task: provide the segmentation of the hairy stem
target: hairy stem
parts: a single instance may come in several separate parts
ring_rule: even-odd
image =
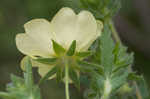
[[[112,21],[110,21],[109,24],[109,26],[112,32],[112,36],[113,36],[116,42],[118,42],[122,43],[118,34],[116,30]]]
[[[109,99],[109,96],[111,92],[111,85],[109,79],[107,78],[104,84],[104,93],[102,97],[100,98],[103,99]]]
[[[118,35],[118,34],[112,21],[110,21],[109,24],[109,26],[112,32],[112,36],[113,36],[116,42],[118,42],[122,43],[119,36]],[[137,84],[135,81],[133,83],[136,88],[136,95],[137,99],[142,99],[142,97]]]
[[[66,61],[65,68],[65,89],[66,99],[70,99],[69,92],[69,74],[68,61]]]

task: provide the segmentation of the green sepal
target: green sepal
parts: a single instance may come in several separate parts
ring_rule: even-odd
[[[57,58],[38,58],[36,59],[32,59],[34,60],[41,63],[51,65],[55,64],[57,62]]]
[[[69,56],[73,56],[75,52],[76,48],[76,40],[74,40],[71,45],[68,51],[67,52],[68,57]]]
[[[53,49],[54,51],[57,55],[61,55],[65,53],[65,49],[63,47],[53,40],[52,41],[53,45]]]
[[[91,52],[89,51],[85,51],[87,52],[77,52],[75,55],[75,56],[80,57],[82,58],[87,57],[91,55]]]
[[[69,76],[77,88],[80,90],[80,79],[77,73],[74,69],[70,68],[69,69]]]
[[[83,71],[85,70],[86,71],[90,71],[88,72],[93,71],[95,71],[100,74],[103,75],[104,74],[104,70],[102,66],[97,64],[89,63],[85,61],[77,61],[78,64]]]
[[[62,81],[64,77],[64,68],[61,67],[63,66],[57,66],[56,79],[58,83]]]
[[[50,77],[54,75],[57,71],[57,66],[54,66],[44,77],[43,76],[39,82],[40,85],[42,83]]]

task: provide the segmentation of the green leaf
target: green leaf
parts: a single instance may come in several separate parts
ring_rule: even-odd
[[[120,69],[128,67],[132,65],[133,63],[134,58],[133,57],[134,54],[133,53],[129,54],[127,52],[127,48],[125,47],[121,44],[117,43],[113,52],[114,56],[115,56],[114,59],[114,65],[113,72],[119,71]]]
[[[25,83],[26,87],[30,88],[28,89],[31,90],[32,90],[33,82],[32,69],[32,65],[31,61],[29,57],[26,57],[24,62],[25,70],[24,76],[25,80]]]
[[[100,39],[101,43],[100,42],[101,46],[100,44],[101,54],[101,65],[104,66],[105,75],[110,75],[110,74],[112,71],[114,63],[114,57],[113,53],[114,47],[114,43],[111,37],[111,31],[109,29],[108,25],[105,24],[104,27],[104,32],[102,34]]]
[[[73,56],[75,52],[76,48],[76,40],[74,40],[71,45],[68,51],[67,52],[68,57],[69,56]]]
[[[122,45],[123,44],[119,44],[115,46],[119,46],[117,48],[115,47],[116,48],[114,49],[118,51],[114,51],[115,58],[114,62],[117,68],[118,67],[119,67],[127,65],[132,65],[134,59],[133,56],[134,54],[133,53],[129,54],[127,52],[127,48]]]
[[[53,75],[57,72],[57,66],[54,66],[44,77],[43,76],[39,82],[39,84],[43,83],[43,82]]]
[[[33,84],[29,90],[29,86],[27,86],[24,79],[14,75],[11,75],[11,78],[12,82],[8,84],[7,85],[7,89],[6,87],[7,92],[0,92],[0,97],[2,97],[4,99],[39,99],[41,98],[40,94],[40,90],[38,86],[34,85]]]
[[[65,53],[65,49],[63,47],[53,40],[52,41],[53,45],[53,49],[57,55],[61,55]]]
[[[138,75],[133,72],[128,75],[128,80],[139,81],[137,80],[142,80],[141,76]]]
[[[120,69],[128,67],[130,64],[121,64],[121,66],[116,67],[113,69],[113,73],[119,71]]]
[[[139,90],[141,95],[143,99],[149,99],[150,97],[150,92],[149,94],[150,90],[147,88],[149,88],[144,78],[145,77],[141,77],[141,80],[137,81],[138,89]]]
[[[34,60],[44,64],[51,64],[49,65],[54,64],[57,62],[57,58],[36,58],[38,59],[34,59]]]
[[[121,70],[116,73],[118,74],[113,75],[111,79],[112,89],[113,92],[118,92],[116,90],[122,86],[122,85],[126,83],[128,75],[129,75],[129,71],[127,70],[122,69],[122,72]]]
[[[121,0],[80,0],[81,2],[82,7],[87,10],[88,10],[94,14],[96,18],[103,20],[111,19],[118,11],[120,9],[121,5]]]
[[[81,57],[82,58],[87,57],[91,55],[91,52],[89,51],[85,52],[78,52],[75,54],[77,57]]]
[[[11,94],[4,92],[0,92],[0,97],[2,97],[4,99],[17,99],[14,97],[9,95]]]
[[[24,79],[20,77],[16,76],[12,74],[11,73],[11,77],[12,83],[16,86],[17,86],[24,83]]]
[[[33,81],[32,70],[32,65],[29,57],[26,57],[24,60],[25,71],[24,74],[24,79],[14,75],[11,75],[11,78],[12,82],[8,84],[7,85],[7,89],[6,87],[7,92],[0,92],[0,97],[4,98],[5,99],[39,99],[41,98],[40,94],[40,90],[38,86],[34,85]]]
[[[79,76],[76,71],[71,68],[69,68],[69,76],[72,80],[76,87],[80,90],[80,80]]]

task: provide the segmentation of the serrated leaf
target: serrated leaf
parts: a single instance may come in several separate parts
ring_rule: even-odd
[[[125,68],[129,66],[129,64],[121,64],[121,66],[115,67],[112,72],[114,73],[115,72],[119,71],[121,69]]]
[[[115,77],[114,75],[111,79],[112,89],[112,91],[116,92],[116,90],[122,86],[122,85],[126,83],[127,79],[129,73],[127,69],[126,71],[118,71],[118,75],[117,73]]]
[[[65,53],[65,49],[63,47],[53,40],[52,41],[53,45],[53,49],[57,55],[61,55]]]
[[[68,51],[67,52],[68,57],[69,56],[73,56],[75,52],[76,48],[76,40],[74,40],[71,45]]]
[[[141,76],[137,75],[135,74],[137,73],[131,72],[133,73],[129,73],[128,78],[128,80],[139,81],[137,80],[142,80]]]
[[[95,17],[99,19],[104,20],[108,18],[110,19],[117,13],[121,6],[121,0],[80,0],[83,8],[88,10],[92,12],[95,16]]]
[[[21,78],[17,76],[13,75],[11,75],[11,78],[12,82],[8,84],[7,85],[7,89],[6,87],[7,92],[0,92],[0,97],[4,98],[5,99],[38,99],[42,98],[40,96],[40,91],[37,85],[36,87],[33,82],[32,69],[32,65],[29,57],[26,57],[24,60],[25,71],[24,74],[24,79]]]
[[[12,74],[11,75],[11,80],[13,84],[13,85],[17,87],[23,84],[24,84],[24,79],[23,79],[20,77],[16,76]]]
[[[72,80],[76,87],[80,90],[80,81],[79,76],[76,71],[71,68],[69,68],[69,76]]]
[[[104,27],[104,32],[102,34],[100,39],[101,41],[100,50],[101,48],[101,65],[104,66],[105,75],[110,75],[110,74],[112,71],[114,59],[113,51],[114,49],[114,43],[111,37],[111,31],[109,29],[108,25],[105,24]]]
[[[115,46],[113,53],[114,55],[114,65],[113,72],[119,71],[120,69],[125,68],[132,65],[133,61],[134,57],[133,59],[133,53],[129,54],[127,52],[127,48],[122,45],[123,44],[117,43]]]
[[[34,59],[34,60],[44,64],[55,64],[57,60],[57,58],[36,58],[38,59]]]
[[[121,44],[117,44],[114,50],[115,59],[114,62],[116,67],[119,67],[123,65],[123,66],[126,65],[132,65],[134,59],[133,56],[134,54],[133,53],[129,54],[127,52],[127,48]]]
[[[150,97],[150,93],[148,92],[150,92],[148,88],[149,88],[143,76],[142,79],[138,81],[137,80],[138,90],[139,90],[141,95],[143,99],[149,99]]]
[[[57,66],[54,66],[44,77],[43,76],[39,82],[39,84],[43,83],[43,82],[53,75],[57,72]]]

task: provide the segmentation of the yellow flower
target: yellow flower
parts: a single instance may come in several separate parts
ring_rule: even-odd
[[[68,50],[73,40],[76,40],[76,51],[79,52],[87,51],[88,49],[91,45],[97,38],[97,37],[101,35],[101,31],[103,27],[102,23],[101,21],[97,21],[91,13],[87,11],[82,11],[78,14],[76,15],[74,11],[71,9],[66,7],[61,9],[58,12],[50,22],[44,19],[34,19],[28,22],[24,25],[25,31],[25,33],[18,34],[16,37],[16,44],[18,49],[24,54],[28,56],[33,57],[38,56],[46,58],[51,58],[55,56],[56,56],[53,50],[52,41],[53,40],[55,41],[67,50]],[[33,66],[35,66],[39,67],[39,72],[41,76],[44,76],[53,66],[40,63],[36,62],[32,60]]]

